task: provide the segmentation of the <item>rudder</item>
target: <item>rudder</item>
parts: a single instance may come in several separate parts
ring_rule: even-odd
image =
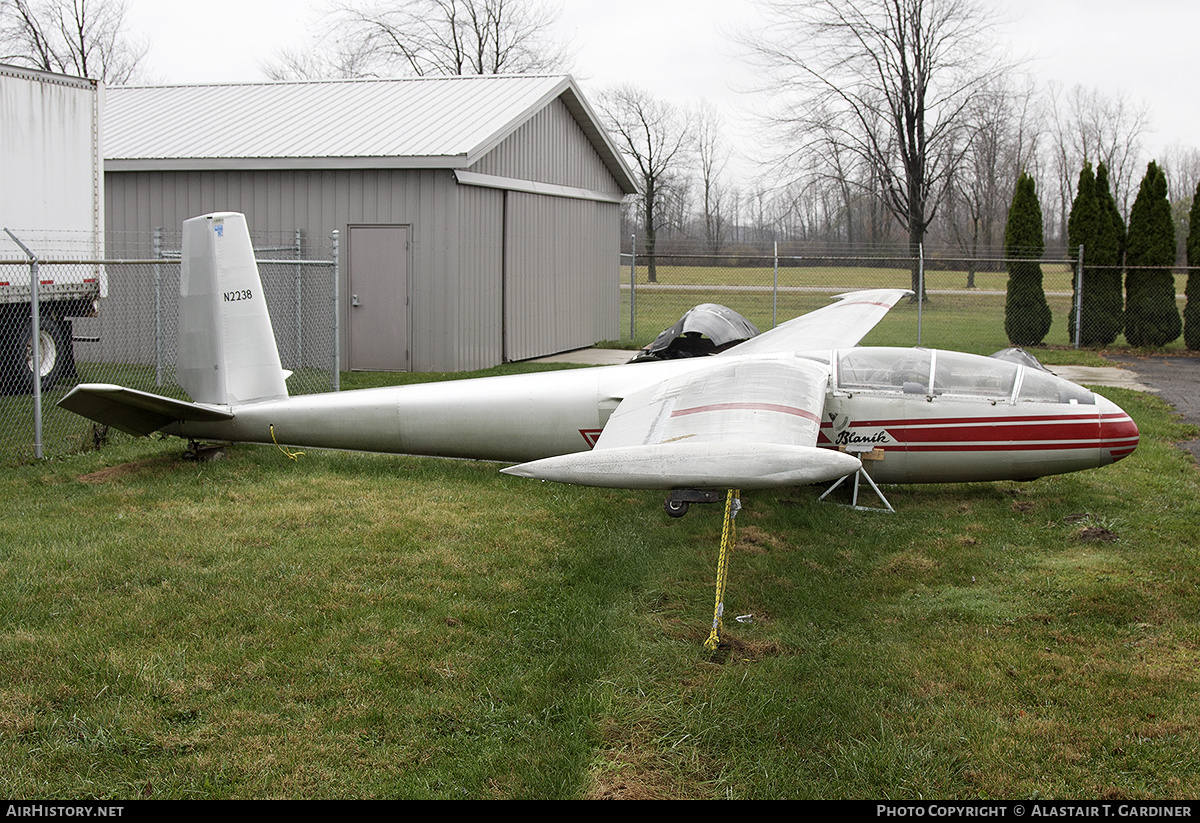
[[[227,405],[287,397],[286,373],[282,368],[244,214],[229,212],[209,214],[184,221],[179,316],[179,339],[176,372],[178,383],[196,402]]]

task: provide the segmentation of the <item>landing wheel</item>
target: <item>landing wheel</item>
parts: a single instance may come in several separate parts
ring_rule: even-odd
[[[716,503],[721,501],[722,497],[720,492],[711,490],[695,489],[672,489],[663,505],[668,516],[678,518],[683,516],[688,512],[690,503]]]
[[[665,511],[670,517],[678,518],[683,516],[689,511],[689,503],[685,501],[675,499],[669,496],[664,504]]]

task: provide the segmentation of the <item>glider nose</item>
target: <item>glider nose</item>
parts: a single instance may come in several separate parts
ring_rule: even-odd
[[[1127,413],[1114,403],[1097,395],[1100,425],[1100,444],[1102,452],[1110,456],[1110,462],[1115,462],[1133,453],[1139,443],[1139,431],[1136,424]]]

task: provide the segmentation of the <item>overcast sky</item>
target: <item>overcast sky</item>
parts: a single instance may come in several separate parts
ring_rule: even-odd
[[[1151,106],[1153,131],[1146,143],[1153,154],[1174,143],[1200,147],[1200,108],[1196,102],[1194,40],[1200,32],[1200,2],[1193,0],[1008,0],[988,0],[1007,21],[1013,48],[1032,57],[1039,81],[1097,88],[1109,97],[1124,94],[1132,102]],[[684,104],[706,99],[736,114],[736,106],[749,100],[742,91],[751,80],[728,34],[753,21],[758,13],[755,0],[562,0],[561,31],[573,41],[576,57],[573,72],[588,96],[615,83],[628,82]],[[325,0],[240,0],[232,4],[186,4],[157,0],[130,0],[127,22],[130,32],[150,39],[147,69],[154,80],[171,84],[264,80],[259,63],[281,48],[302,46],[319,27]]]

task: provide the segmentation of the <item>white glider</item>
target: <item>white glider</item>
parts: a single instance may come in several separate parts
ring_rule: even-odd
[[[1138,428],[1119,406],[1043,369],[1030,358],[988,357],[936,350],[858,347],[858,343],[908,291],[900,289],[870,290],[838,295],[833,303],[708,357],[289,397],[243,215],[219,212],[185,221],[177,376],[192,403],[113,385],[85,383],[73,389],[58,405],[105,425],[140,436],[160,431],[197,441],[244,442],[493,460],[518,464],[501,470],[522,477],[594,486],[672,490],[668,512],[685,512],[688,495],[730,488],[749,489],[836,481],[866,469],[874,483],[917,483],[1031,478],[1102,466],[1128,456],[1138,445]]]

